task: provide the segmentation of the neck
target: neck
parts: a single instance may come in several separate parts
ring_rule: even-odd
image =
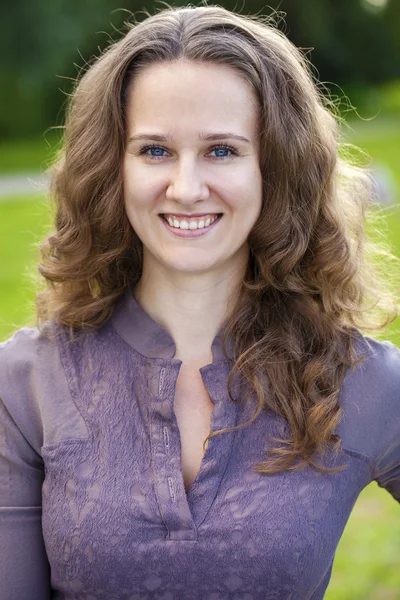
[[[212,360],[211,346],[215,337],[232,311],[236,301],[247,262],[239,269],[233,269],[225,268],[223,274],[219,273],[187,274],[166,272],[153,265],[147,270],[144,262],[142,277],[134,289],[135,298],[147,313],[170,333],[176,345],[176,358],[187,363],[198,364],[209,364]]]

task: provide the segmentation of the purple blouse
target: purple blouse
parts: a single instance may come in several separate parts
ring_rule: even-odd
[[[331,451],[324,460],[327,466],[346,465],[346,470],[333,474],[323,474],[311,468],[268,476],[256,473],[251,467],[264,459],[272,437],[289,435],[286,421],[265,409],[250,426],[210,438],[198,475],[186,494],[181,470],[179,429],[173,407],[175,386],[182,361],[174,359],[175,347],[172,336],[149,316],[129,292],[119,303],[111,319],[101,328],[70,342],[66,329],[57,326],[54,339],[43,338],[36,329],[23,328],[0,347],[0,591],[1,600],[226,600],[321,600],[329,582],[335,551],[358,494],[374,479],[400,502],[400,350],[391,344],[359,336],[358,349],[369,358],[347,374],[339,396],[345,413],[336,431],[342,438],[342,451],[337,458]],[[255,405],[231,401],[227,393],[227,378],[233,363],[222,355],[219,332],[212,345],[213,362],[199,370],[214,406],[211,421],[212,431],[244,422],[253,414]]]

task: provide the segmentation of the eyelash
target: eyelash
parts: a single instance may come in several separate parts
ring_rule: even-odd
[[[219,144],[221,145],[216,145],[212,147],[209,151],[211,152],[217,149],[221,149],[222,148],[231,151],[232,155],[237,156],[240,154],[235,148],[226,144]],[[151,144],[143,147],[138,151],[137,155],[144,155],[148,150],[152,148],[156,148],[161,149],[167,152],[167,150],[161,146],[156,144]],[[155,160],[166,158],[163,156],[155,156],[147,155],[150,159]],[[229,156],[224,156],[220,157],[213,157],[217,160],[223,160],[229,158]]]

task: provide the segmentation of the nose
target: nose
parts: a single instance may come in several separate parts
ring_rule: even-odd
[[[176,201],[183,205],[190,205],[198,201],[208,200],[209,194],[209,189],[195,161],[187,157],[187,159],[182,159],[175,165],[169,181],[166,193],[166,197],[170,200]]]

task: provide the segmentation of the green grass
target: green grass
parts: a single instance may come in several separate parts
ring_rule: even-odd
[[[20,140],[4,141],[0,143],[0,154],[1,158],[0,165],[0,174],[12,174],[20,172],[44,172],[54,159],[56,154],[58,141],[60,138],[60,134],[53,130],[48,132],[41,137],[25,140]]]
[[[400,546],[400,530],[399,507],[387,491],[380,489],[374,482],[361,493],[349,520],[337,550],[332,577],[325,600],[400,600],[400,571],[399,566]],[[8,338],[15,329],[25,324],[34,324],[33,302],[34,290],[32,275],[35,271],[38,258],[35,246],[49,228],[50,222],[49,213],[43,197],[38,195],[31,199],[24,197],[8,199],[0,202],[0,254],[2,266],[0,272],[0,340]],[[347,138],[352,142],[358,144],[379,162],[390,168],[398,185],[397,194],[400,201],[400,130],[398,118],[367,123],[360,122],[354,125],[356,132]],[[38,145],[32,144],[23,152],[18,151],[18,145],[9,151],[10,170],[17,170],[18,165],[34,170],[39,169],[46,157],[41,141]],[[400,256],[400,205],[383,210],[383,235],[387,237],[395,253]],[[400,347],[400,325],[396,322],[385,330],[385,337]]]
[[[360,495],[352,512],[337,550],[331,579],[324,600],[400,600],[400,572],[399,568],[400,544],[400,529],[399,506],[387,491],[380,488],[375,482],[366,487]]]
[[[397,187],[398,198],[400,201],[400,115],[397,116],[377,118],[370,121],[353,120],[349,123],[350,129],[344,128],[345,137],[348,141],[357,145],[363,149],[369,156],[365,157],[364,164],[369,165],[376,165],[383,164],[390,170]]]
[[[16,197],[0,201],[0,255],[1,259],[0,282],[0,341],[6,338],[18,327],[33,322],[33,309],[34,287],[32,276],[36,271],[37,257],[36,245],[49,229],[50,223],[49,211],[43,196],[36,195],[34,199],[26,199],[26,197]]]

